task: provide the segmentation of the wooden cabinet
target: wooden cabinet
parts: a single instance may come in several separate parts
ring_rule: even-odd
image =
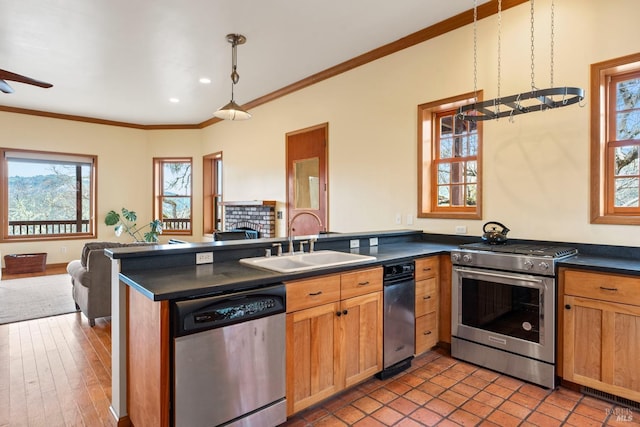
[[[575,270],[563,269],[561,273],[561,286],[564,290],[562,311],[563,327],[562,377],[569,381],[636,401],[640,401],[640,365],[637,358],[640,353],[640,278]]]
[[[437,344],[439,338],[438,327],[439,295],[439,256],[423,258],[415,260],[415,279],[416,283],[415,302],[415,313],[416,319],[415,338],[416,346],[415,353],[420,354],[429,350]]]
[[[286,283],[287,289],[287,415],[295,413],[373,375],[382,369],[382,270],[380,267],[336,275],[332,275]]]

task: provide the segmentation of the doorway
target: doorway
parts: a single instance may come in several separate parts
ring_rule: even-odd
[[[327,178],[328,162],[327,158],[328,136],[328,123],[319,125],[287,133],[286,138],[287,188],[287,236],[310,235],[318,234],[328,229],[327,199]]]

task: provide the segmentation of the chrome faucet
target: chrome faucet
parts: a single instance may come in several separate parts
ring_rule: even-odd
[[[293,239],[292,232],[293,224],[295,219],[302,215],[310,215],[315,218],[318,223],[321,232],[323,227],[321,218],[316,214],[312,212],[308,211],[301,211],[293,216],[289,221],[288,230],[288,234],[289,246],[288,250],[290,254],[294,254]],[[313,252],[314,247],[312,242],[310,245],[310,252]]]

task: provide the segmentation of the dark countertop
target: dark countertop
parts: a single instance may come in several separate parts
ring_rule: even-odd
[[[269,285],[280,282],[380,265],[393,261],[447,253],[456,245],[424,242],[405,242],[368,247],[363,247],[352,251],[359,254],[375,256],[377,260],[333,268],[325,268],[293,274],[284,274],[247,266],[237,261],[226,261],[209,264],[154,269],[128,272],[120,275],[121,280],[154,301],[185,299],[213,295],[220,293]]]
[[[234,243],[231,249],[224,241],[211,244],[166,245],[106,251],[112,258],[127,261],[128,269],[119,275],[122,281],[155,301],[186,299],[212,295],[231,291],[265,286],[281,282],[381,265],[393,261],[448,253],[461,243],[478,242],[479,238],[431,234],[413,230],[368,233],[352,233],[328,235],[318,239],[316,250],[331,249],[349,252],[349,239],[361,238],[361,248],[350,250],[356,253],[375,256],[377,260],[344,266],[320,269],[292,274],[286,274],[250,267],[240,263],[237,258],[260,256],[272,242],[287,242],[281,239],[264,239],[260,241],[242,241]],[[558,262],[558,267],[585,269],[615,274],[640,275],[640,248],[585,244],[562,244],[577,246],[580,254]],[[215,260],[214,264],[192,265],[193,253],[199,251],[213,251]],[[382,240],[380,246],[368,246],[368,237],[378,237]],[[145,263],[147,258],[156,260],[156,267],[150,268]],[[324,240],[332,246],[321,247]]]
[[[640,276],[640,261],[633,259],[606,257],[581,254],[577,255],[558,262],[558,267],[574,268],[579,269],[584,269],[598,271],[608,273],[623,274]]]

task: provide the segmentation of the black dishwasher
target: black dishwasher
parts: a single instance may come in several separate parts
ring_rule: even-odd
[[[173,368],[173,414],[175,426],[200,427],[223,426],[246,427],[273,427],[286,421],[285,377],[285,309],[286,305],[284,284],[272,286],[253,290],[191,300],[175,302],[173,308],[174,329]]]
[[[377,376],[381,379],[387,378],[410,367],[415,351],[415,280],[414,276],[415,266],[414,261],[407,261],[384,265],[383,283],[383,370]]]

